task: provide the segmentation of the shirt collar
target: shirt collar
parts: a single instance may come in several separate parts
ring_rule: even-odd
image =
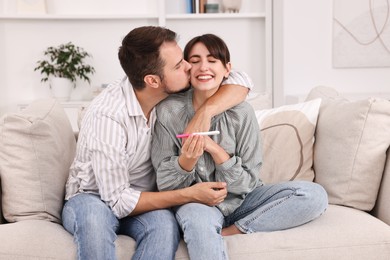
[[[133,87],[126,76],[122,81],[121,86],[125,97],[125,101],[129,116],[144,116],[141,106],[135,94]]]
[[[135,94],[134,89],[127,76],[125,76],[121,84],[122,90],[124,94],[125,98],[125,101],[127,109],[129,116],[140,116],[145,119],[146,124],[148,121],[144,114],[140,104]],[[153,126],[154,122],[156,119],[155,108],[153,108],[151,112],[150,119],[149,117],[150,126]]]

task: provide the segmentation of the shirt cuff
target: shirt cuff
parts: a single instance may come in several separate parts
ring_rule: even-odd
[[[222,85],[231,84],[236,85],[240,85],[246,87],[250,90],[252,90],[254,86],[254,85],[250,77],[244,72],[232,70],[229,75],[229,77],[222,82]]]
[[[122,193],[116,204],[112,207],[112,210],[115,216],[119,219],[129,216],[129,214],[133,211],[137,204],[139,200],[141,193],[141,191],[135,190],[131,188],[126,188]]]
[[[235,165],[237,160],[236,161],[236,156],[232,156],[231,158],[219,165],[216,165],[216,170],[220,171],[224,171],[228,170]]]

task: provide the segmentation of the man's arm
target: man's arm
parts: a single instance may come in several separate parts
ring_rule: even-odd
[[[182,189],[170,191],[152,192],[141,192],[140,197],[136,206],[130,215],[132,216],[140,214],[146,212],[154,210],[167,208],[181,205],[192,202],[202,203],[210,206],[214,206],[222,202],[227,195],[226,183],[220,182],[206,182],[202,183],[198,183],[190,187]]]
[[[230,77],[221,84],[223,84],[215,94],[211,97],[199,108],[194,116],[187,126],[184,132],[189,133],[200,131],[208,131],[210,127],[211,118],[231,108],[244,101],[249,91],[253,87],[253,83],[246,73],[232,71],[229,76]]]

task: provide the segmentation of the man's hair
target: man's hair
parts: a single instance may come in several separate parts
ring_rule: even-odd
[[[206,34],[199,36],[195,37],[189,41],[186,45],[184,49],[184,58],[187,62],[189,58],[189,53],[193,47],[196,43],[203,43],[213,57],[219,60],[226,66],[226,64],[230,62],[230,53],[228,48],[225,42],[219,37],[213,34]]]
[[[133,88],[142,89],[145,87],[144,78],[147,74],[158,75],[163,81],[163,70],[165,63],[160,54],[160,47],[165,42],[177,42],[177,34],[170,30],[162,27],[152,26],[137,27],[131,31],[125,36],[119,49],[118,56],[121,66],[132,84]]]

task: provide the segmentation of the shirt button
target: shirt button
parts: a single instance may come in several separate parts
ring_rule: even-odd
[[[203,167],[199,167],[199,170],[202,171],[205,169]]]

